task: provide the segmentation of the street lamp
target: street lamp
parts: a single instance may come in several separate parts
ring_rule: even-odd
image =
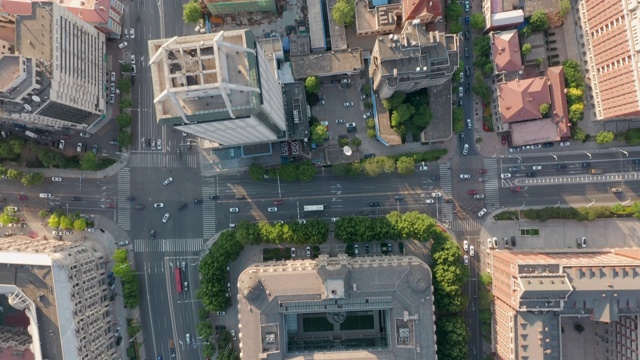
[[[556,161],[558,160],[557,156],[553,155],[555,154],[549,153],[550,156],[551,154],[552,158],[553,156]]]
[[[280,171],[276,170],[277,178],[278,188],[279,194],[279,198],[283,197],[281,195],[281,189],[279,177],[279,172]]]
[[[596,200],[594,198],[591,203],[590,203],[585,207],[589,207],[594,204]]]
[[[619,149],[614,149],[619,151],[621,152],[627,156],[628,158],[629,154],[629,153],[623,150]]]
[[[627,201],[623,202],[622,205],[624,205],[631,201],[630,196]]]
[[[560,206],[560,201],[558,201],[558,204],[554,205],[554,208],[556,208]]]
[[[586,151],[583,152],[588,155],[591,160],[592,156],[592,155]]]

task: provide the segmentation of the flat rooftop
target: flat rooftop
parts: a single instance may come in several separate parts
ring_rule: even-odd
[[[343,254],[335,258],[320,254],[318,259],[263,263],[256,264],[244,270],[238,280],[241,359],[308,359],[311,354],[322,355],[322,359],[392,359],[408,358],[435,359],[435,330],[431,288],[431,271],[425,263],[413,256],[396,256],[351,258]],[[385,323],[384,328],[372,334],[370,329],[345,329],[350,316],[367,316],[377,320],[375,324]],[[359,348],[353,344],[366,343],[368,338],[382,342],[383,346],[374,350],[369,348]],[[330,328],[310,330],[306,327],[312,322],[319,322]],[[316,353],[310,343],[330,346]],[[304,340],[312,335],[314,339],[304,344]],[[334,339],[322,344],[322,338]],[[381,332],[387,334],[382,340]]]
[[[352,73],[359,72],[362,68],[362,62],[361,51],[357,47],[346,51],[336,51],[320,53],[316,53],[298,56],[290,56],[293,74],[295,79],[305,79],[310,76],[317,75],[334,75],[346,73]]]

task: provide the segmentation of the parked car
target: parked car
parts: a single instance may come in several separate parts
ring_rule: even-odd
[[[468,251],[468,245],[469,245],[467,240],[464,240],[463,243],[463,248],[465,252]]]
[[[89,138],[91,134],[85,132],[81,132],[80,134],[80,138],[81,137]]]
[[[121,49],[123,49],[129,44],[126,41],[121,43],[117,46]]]
[[[129,241],[125,241],[127,240],[119,242],[118,243],[117,245],[120,246],[125,246],[129,245]]]
[[[463,151],[463,155],[467,155],[468,154],[469,146],[468,144],[464,144]]]
[[[171,214],[167,213],[163,216],[162,221],[164,223],[166,223],[168,220],[170,216],[170,215]]]
[[[344,105],[346,107],[353,107],[354,105],[354,103],[352,102],[345,102]]]
[[[465,254],[463,258],[464,260],[464,265],[468,266],[469,264],[469,256]]]
[[[475,253],[475,250],[473,245],[472,244],[469,248],[469,255],[470,257],[474,257]]]
[[[291,247],[291,257],[294,258],[295,258],[296,254],[296,250],[295,247]]]
[[[424,171],[428,170],[428,166],[424,165],[423,165],[419,167],[419,170]]]
[[[60,177],[52,177],[52,181],[57,182],[61,182],[62,180],[62,178]]]
[[[560,144],[558,144],[562,147],[571,145],[570,144],[570,142],[568,141],[564,142],[560,142]]]
[[[356,127],[356,123],[354,122],[350,122],[352,123],[347,123],[346,126],[348,128],[354,128]]]
[[[372,112],[370,111],[368,112],[363,115],[363,119],[366,119],[372,116]]]
[[[554,168],[557,170],[562,170],[567,169],[567,166],[563,164],[558,164],[557,166],[556,164]]]
[[[577,244],[577,248],[586,248],[587,246],[587,239],[586,237],[576,238]]]
[[[173,183],[173,181],[172,177],[167,178],[164,182],[163,180],[163,185],[167,185],[171,183],[172,181]]]

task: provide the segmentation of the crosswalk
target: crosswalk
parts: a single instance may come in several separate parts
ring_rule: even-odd
[[[205,206],[203,208],[203,235],[206,240],[213,236],[216,232],[216,223],[215,216],[216,206],[217,202],[210,202]],[[203,178],[202,195],[202,199],[208,199],[210,195],[216,195],[217,187],[216,178]]]
[[[476,219],[460,219],[462,220],[457,220],[453,222],[453,230],[456,231],[476,231],[480,230],[482,226],[482,222],[480,220]]]
[[[450,165],[448,161],[447,163],[439,165],[440,175],[440,183],[443,194],[444,197],[449,198],[452,196],[452,185]],[[441,210],[442,212],[442,216],[441,220],[444,222],[453,222],[453,208],[452,203],[442,202]]]
[[[186,239],[134,239],[133,244],[134,252],[190,252],[201,251],[203,244],[203,239],[199,238],[188,238]]]
[[[170,168],[189,167],[194,168],[198,167],[198,155],[188,154],[181,155],[175,154],[166,154],[159,152],[140,152],[136,153],[132,153],[130,156],[129,166],[134,167],[165,167]]]
[[[131,202],[126,199],[130,194],[130,171],[129,167],[124,167],[118,174],[118,191],[117,202],[118,206],[117,211],[117,224],[121,227],[128,232],[131,228]]]
[[[485,186],[485,195],[487,207],[488,212],[489,212],[500,207],[499,202],[499,190],[498,167],[496,159],[484,159],[484,168],[487,169],[486,179]]]

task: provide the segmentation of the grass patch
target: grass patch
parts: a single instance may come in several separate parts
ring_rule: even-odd
[[[303,317],[302,321],[303,325],[303,332],[314,332],[329,331],[333,331],[334,327],[326,318],[325,315],[321,317]]]
[[[494,220],[518,220],[520,219],[518,211],[513,211],[507,210],[509,211],[504,211],[498,214],[493,217]]]
[[[348,315],[342,324],[340,324],[340,330],[370,330],[374,329],[374,316],[370,314],[364,315]]]

